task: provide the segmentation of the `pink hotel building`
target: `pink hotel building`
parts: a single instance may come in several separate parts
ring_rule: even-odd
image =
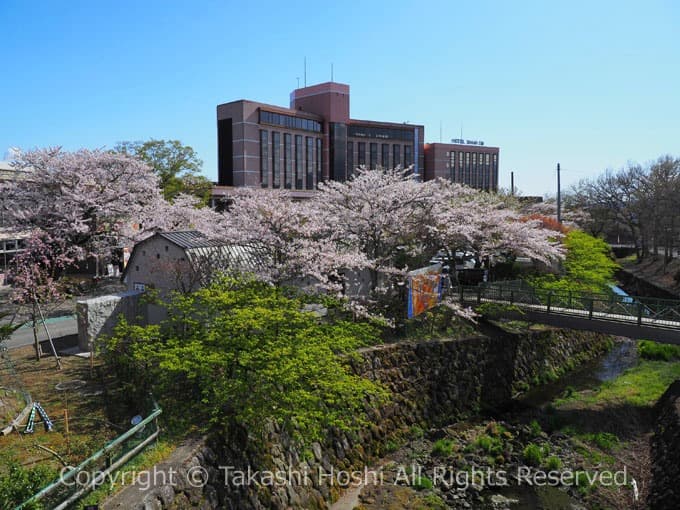
[[[497,191],[499,148],[484,146],[477,142],[457,140],[450,144],[440,143],[424,144],[424,125],[351,119],[349,86],[341,83],[327,82],[294,90],[290,96],[290,109],[246,100],[238,100],[217,106],[218,160],[218,187],[256,186],[304,191],[315,189],[317,182],[324,180],[345,181],[359,166],[388,168],[413,166],[413,173],[424,180],[440,177],[490,191]]]

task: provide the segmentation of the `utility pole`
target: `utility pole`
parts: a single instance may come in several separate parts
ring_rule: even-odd
[[[514,181],[514,171],[511,171],[511,182],[510,195],[513,196],[514,196],[514,188],[515,190]]]
[[[562,224],[561,213],[561,195],[560,172],[560,163],[557,163],[557,221]]]

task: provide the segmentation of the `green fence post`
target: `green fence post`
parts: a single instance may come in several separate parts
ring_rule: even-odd
[[[478,286],[477,289],[477,304],[481,304],[481,287]]]
[[[571,309],[572,307],[572,292],[570,289],[568,292],[568,308]]]
[[[642,320],[643,306],[641,302],[639,301],[638,300],[637,313],[637,325],[640,326],[642,325]]]
[[[594,298],[590,297],[589,300],[589,317],[590,321],[593,317],[594,303]]]
[[[552,297],[552,291],[550,291],[547,296],[547,314],[549,314],[550,313]]]
[[[461,284],[459,288],[460,292],[460,302],[463,303],[464,299],[464,290],[462,285]]]
[[[513,304],[514,300],[514,290],[511,290],[510,293],[510,304]]]

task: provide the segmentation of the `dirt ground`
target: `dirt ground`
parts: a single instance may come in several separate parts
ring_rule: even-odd
[[[16,461],[28,467],[42,462],[59,469],[62,463],[55,455],[42,448],[49,448],[70,464],[75,465],[86,458],[127,427],[125,423],[115,423],[116,409],[110,409],[107,394],[111,391],[101,374],[100,363],[96,359],[91,368],[89,359],[75,356],[62,356],[62,370],[57,369],[55,357],[49,355],[36,362],[33,346],[28,346],[6,352],[3,356],[9,356],[9,362],[5,359],[0,360],[0,387],[18,391],[28,391],[33,401],[41,404],[54,425],[53,431],[47,432],[41,418],[36,417],[34,434],[23,434],[25,422],[20,429],[0,438],[0,466]],[[9,424],[2,422],[3,427]]]
[[[680,259],[674,259],[664,266],[662,256],[658,256],[655,260],[650,257],[639,264],[635,262],[624,262],[622,265],[625,269],[642,279],[650,282],[676,295],[680,295],[680,280],[676,280],[675,276],[680,273]]]

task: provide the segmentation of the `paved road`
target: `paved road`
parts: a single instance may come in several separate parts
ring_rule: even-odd
[[[70,335],[77,334],[77,321],[74,315],[66,316],[47,319],[47,326],[53,339]],[[10,338],[5,344],[10,349],[34,344],[33,331],[31,327],[22,327],[14,332]],[[47,336],[44,328],[40,325],[38,331],[38,338],[40,341],[47,340]]]

